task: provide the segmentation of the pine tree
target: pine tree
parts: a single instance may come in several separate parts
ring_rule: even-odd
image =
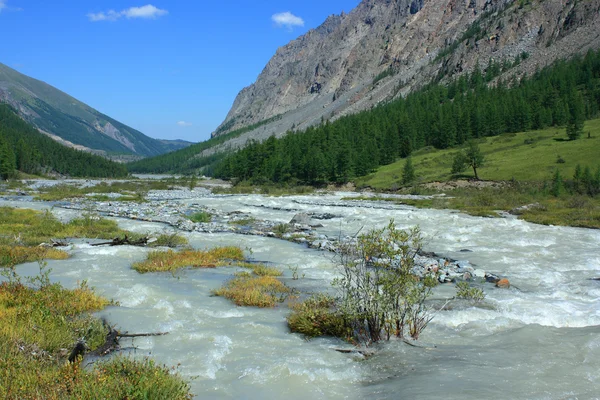
[[[406,185],[410,184],[415,180],[416,176],[415,175],[415,171],[412,162],[411,157],[408,157],[405,163],[403,168],[402,179],[403,184]]]
[[[575,92],[573,88],[573,92],[569,95],[569,115],[567,123],[566,132],[569,140],[575,140],[579,138],[583,132],[584,120],[584,111],[585,107],[582,96],[579,92]]]

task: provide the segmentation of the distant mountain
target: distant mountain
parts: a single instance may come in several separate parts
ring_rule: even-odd
[[[4,179],[17,176],[17,171],[29,174],[42,174],[79,177],[127,177],[127,171],[124,165],[93,154],[64,146],[41,133],[18,116],[13,108],[6,104],[0,104],[0,178]]]
[[[240,91],[225,120],[212,136],[218,136],[252,125],[258,127],[221,144],[217,151],[244,146],[249,140],[264,140],[272,135],[280,136],[289,130],[302,130],[326,120],[333,121],[345,115],[353,114],[407,94],[433,81],[442,81],[471,72],[478,66],[485,70],[491,62],[515,65],[502,74],[504,79],[531,73],[557,60],[600,47],[600,0],[363,0],[351,13],[331,16],[321,25],[278,49],[254,83]]]
[[[140,156],[154,156],[185,147],[191,143],[180,141],[163,141],[151,138],[134,129],[123,124],[103,114],[63,92],[45,83],[22,74],[0,63],[0,102],[8,103],[17,110],[21,117],[47,135],[67,146],[99,154],[128,154]]]

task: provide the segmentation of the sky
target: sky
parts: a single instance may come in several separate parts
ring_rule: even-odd
[[[228,0],[214,1],[192,0],[0,0],[0,62],[22,73],[45,82],[69,94],[103,113],[152,137],[167,139],[183,139],[195,142],[206,140],[224,119],[239,91],[254,82],[277,48],[318,26],[330,15],[348,12],[358,4],[360,0],[258,0],[254,1]]]

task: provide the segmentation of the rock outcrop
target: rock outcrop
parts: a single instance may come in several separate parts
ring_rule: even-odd
[[[558,59],[600,47],[600,0],[364,0],[348,14],[330,16],[323,24],[279,49],[253,84],[240,91],[224,122],[212,135],[217,136],[248,125],[270,121],[228,142],[224,146],[240,147],[249,139],[263,139],[273,135],[281,135],[291,129],[302,129],[318,123],[369,108],[379,103],[407,93],[439,76],[446,78],[471,71],[478,65],[485,68],[490,60],[507,61],[523,58],[519,65],[509,71],[509,75],[529,73]]]

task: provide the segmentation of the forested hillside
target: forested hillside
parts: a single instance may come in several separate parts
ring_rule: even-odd
[[[95,155],[65,147],[39,132],[16,115],[13,109],[8,105],[0,104],[0,178],[5,179],[14,175],[17,170],[28,174],[41,174],[51,172],[55,172],[65,175],[81,177],[122,177],[128,175],[124,166]]]
[[[236,178],[257,183],[297,182],[315,184],[330,182],[345,182],[354,177],[367,174],[379,166],[391,163],[399,157],[406,157],[414,150],[430,145],[441,149],[463,144],[469,139],[554,126],[566,127],[565,138],[575,139],[582,134],[583,120],[598,116],[600,101],[600,50],[568,61],[560,61],[522,80],[498,81],[496,77],[511,65],[491,62],[482,73],[479,68],[469,75],[464,75],[446,85],[432,84],[406,97],[373,109],[299,132],[289,134],[280,139],[271,138],[261,143],[256,142],[221,160],[211,172],[219,178]]]

